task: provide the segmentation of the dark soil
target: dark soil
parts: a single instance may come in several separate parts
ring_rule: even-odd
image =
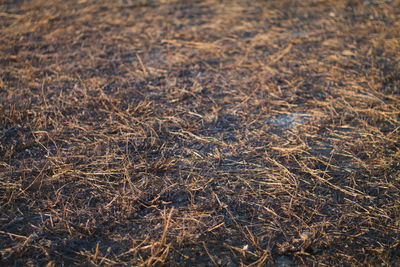
[[[116,266],[400,266],[400,2],[380,0],[362,1],[340,0],[330,1],[248,0],[228,1],[120,0],[32,1],[1,0],[0,9],[0,264],[11,266],[62,266],[85,265]]]

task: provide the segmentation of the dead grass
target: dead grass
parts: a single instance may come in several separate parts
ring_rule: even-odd
[[[18,266],[24,265],[181,266],[273,266],[298,265],[343,266],[378,265],[391,266],[400,265],[400,150],[399,139],[400,117],[400,1],[246,1],[128,1],[6,1],[0,5],[0,207],[1,264]]]

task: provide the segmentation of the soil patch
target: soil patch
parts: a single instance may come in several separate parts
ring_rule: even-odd
[[[53,1],[0,1],[0,247],[0,261],[3,265],[20,266],[100,265],[105,266],[323,266],[400,265],[400,75],[400,1],[291,1],[287,0],[187,1],[162,0],[116,1],[89,0]]]

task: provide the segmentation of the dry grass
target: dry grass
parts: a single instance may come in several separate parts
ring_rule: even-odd
[[[58,266],[62,265],[171,266],[253,266],[318,265],[323,266],[400,265],[400,75],[400,1],[315,1],[270,0],[266,1],[171,1],[165,0],[127,1],[43,1],[2,1],[0,8],[0,212],[0,262],[6,265]]]

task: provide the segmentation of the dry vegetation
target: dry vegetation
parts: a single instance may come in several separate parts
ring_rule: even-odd
[[[400,1],[290,0],[195,1],[139,0],[16,1],[2,0],[0,11],[0,264],[17,266],[104,265],[232,266],[343,265],[400,265]]]

